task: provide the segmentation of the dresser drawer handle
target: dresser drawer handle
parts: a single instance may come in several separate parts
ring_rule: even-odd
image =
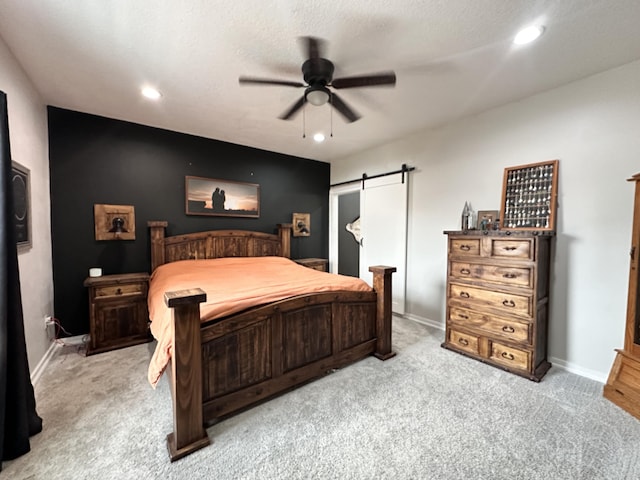
[[[470,298],[470,294],[466,292],[462,291],[461,293],[460,291],[460,297],[465,298]]]
[[[507,325],[502,327],[502,331],[506,332],[507,333],[514,333],[515,331],[516,330],[512,327]]]
[[[505,300],[501,303],[505,306],[510,307],[514,307],[516,306],[515,302],[512,301],[514,300]]]
[[[115,293],[117,295],[122,295],[122,291],[121,288],[118,288]]]
[[[512,251],[517,249],[517,247],[511,246],[506,246],[508,247],[504,247],[504,250],[508,251]]]
[[[504,279],[505,278],[512,279],[517,278],[517,275],[513,273],[507,273],[503,274]]]
[[[465,275],[469,275],[471,272],[470,270],[466,268],[462,268],[460,271],[461,274]]]
[[[465,251],[469,251],[471,250],[471,246],[465,244],[460,246],[460,250]]]
[[[458,341],[461,345],[468,346],[469,344],[468,340],[467,340],[463,338],[459,338]]]
[[[501,355],[505,359],[513,361],[515,358],[513,354],[506,352],[502,352]]]
[[[459,316],[459,318],[467,320],[468,318],[469,320],[469,316],[462,314],[457,315]]]

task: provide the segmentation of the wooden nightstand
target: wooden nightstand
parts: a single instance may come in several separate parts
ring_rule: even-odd
[[[148,315],[147,298],[149,275],[145,273],[129,273],[131,274],[108,275],[97,277],[89,277],[85,279],[84,284],[89,290],[90,324],[90,339],[87,345],[87,355],[99,353],[115,349],[147,342],[151,340],[148,324]]]
[[[297,263],[306,267],[325,272],[329,271],[328,270],[328,260],[319,258],[304,258],[300,259],[293,260]]]

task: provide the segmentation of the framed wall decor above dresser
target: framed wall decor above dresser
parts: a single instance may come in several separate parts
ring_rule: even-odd
[[[507,230],[555,231],[555,224],[557,204],[557,189],[559,160],[553,160],[544,162],[505,168],[504,173],[501,209],[502,213],[501,228]]]

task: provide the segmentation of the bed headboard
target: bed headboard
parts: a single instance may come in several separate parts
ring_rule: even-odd
[[[224,257],[268,256],[282,256],[290,259],[290,240],[292,229],[292,224],[278,224],[278,234],[238,230],[229,230],[207,231],[166,237],[164,232],[169,222],[163,221],[150,221],[146,223],[150,229],[151,245],[151,271],[163,264],[185,259],[210,259]]]

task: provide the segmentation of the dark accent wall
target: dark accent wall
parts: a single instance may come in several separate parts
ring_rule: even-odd
[[[55,316],[72,336],[89,332],[87,291],[82,285],[90,267],[101,267],[104,275],[150,271],[149,235],[146,223],[150,220],[165,220],[169,222],[167,235],[209,230],[238,228],[275,233],[277,223],[291,223],[293,212],[311,212],[311,237],[292,238],[292,258],[317,257],[327,258],[328,252],[328,196],[330,180],[330,165],[326,163],[130,123],[53,107],[48,107],[52,241]],[[185,215],[185,179],[188,175],[260,184],[260,218]],[[93,207],[97,204],[134,205],[136,239],[129,241],[95,241]]]

